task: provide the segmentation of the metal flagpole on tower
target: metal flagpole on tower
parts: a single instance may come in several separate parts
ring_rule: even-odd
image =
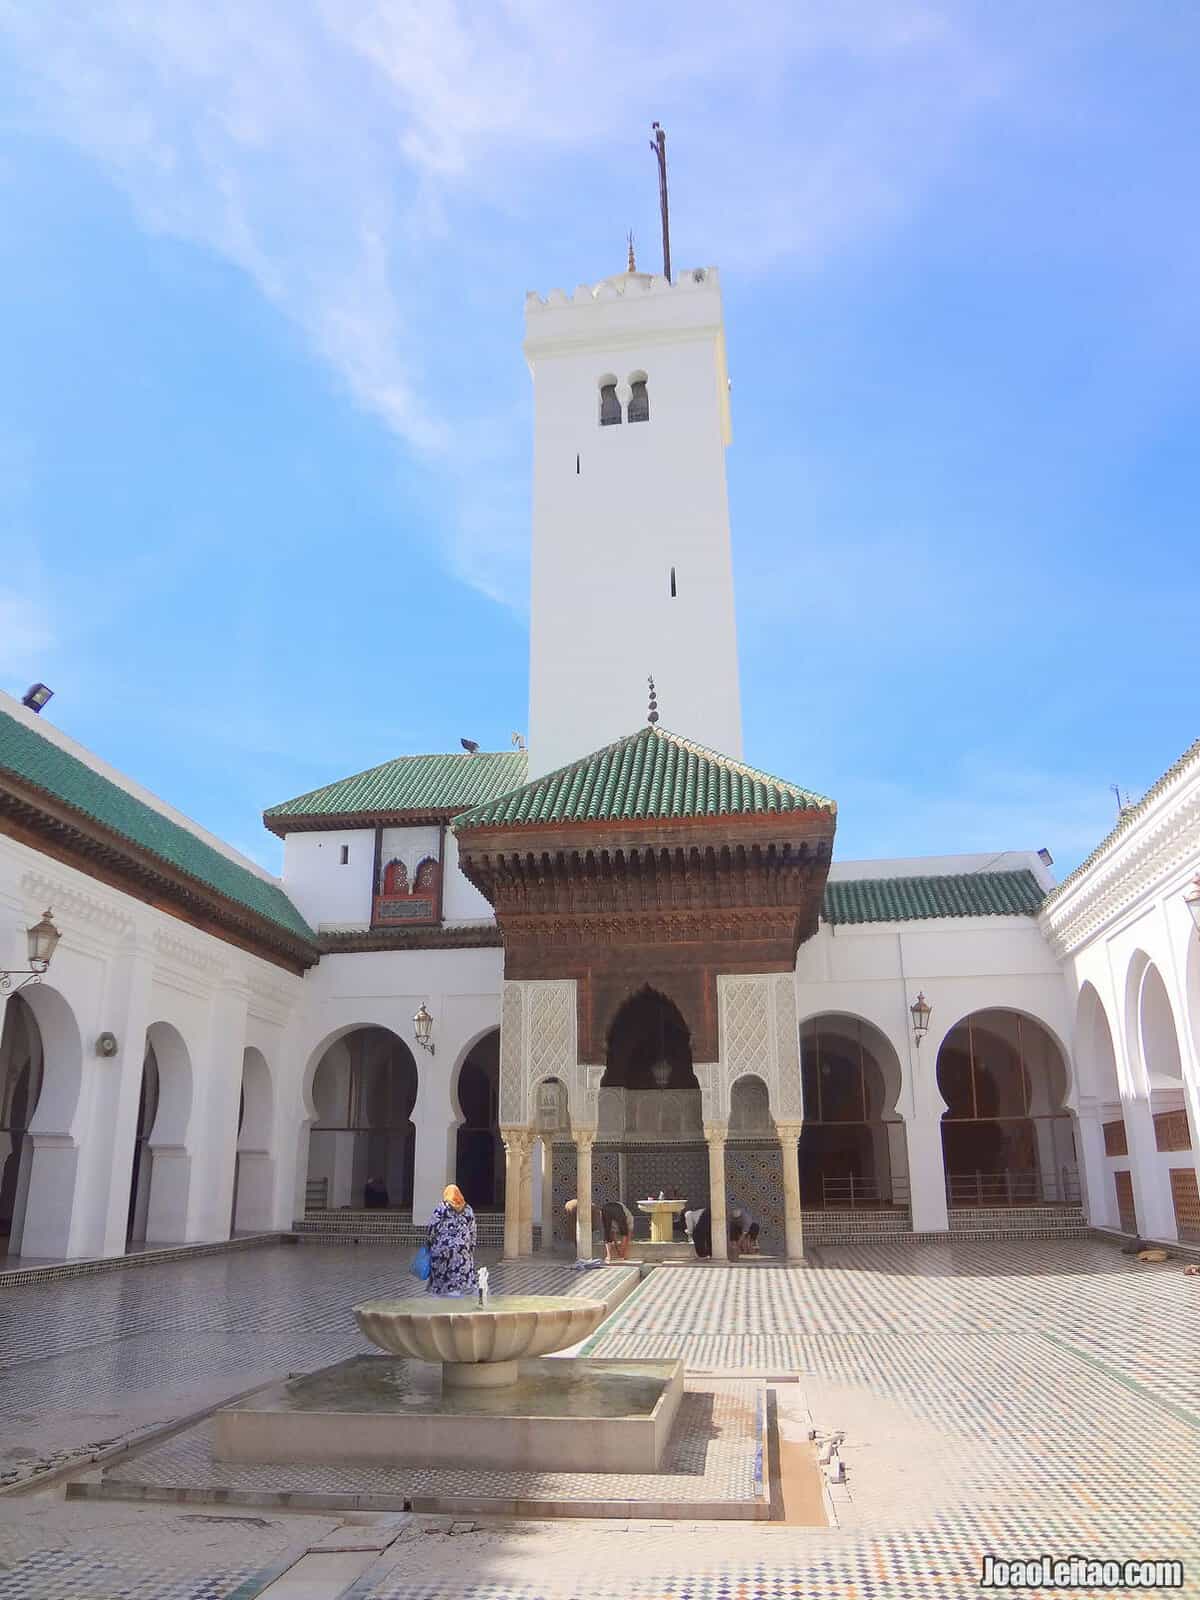
[[[667,281],[671,281],[668,196],[666,162],[665,131],[656,120],[651,125],[655,135],[650,144],[656,156],[659,170],[660,205],[662,224],[663,262],[663,271]]]

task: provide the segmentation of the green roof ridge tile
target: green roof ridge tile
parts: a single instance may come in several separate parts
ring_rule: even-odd
[[[317,937],[293,904],[280,883],[257,875],[251,868],[239,864],[180,823],[169,818],[45,736],[5,712],[0,712],[0,769],[53,798],[225,898],[313,945]]]
[[[338,817],[363,813],[405,812],[409,811],[448,812],[483,803],[522,784],[527,770],[527,755],[521,750],[490,752],[446,752],[399,756],[267,808],[263,820],[276,832],[288,818]]]
[[[455,830],[476,826],[526,825],[537,823],[633,820],[745,814],[775,814],[819,808],[836,814],[834,801],[760,771],[657,726],[646,726],[600,749],[526,783],[465,808],[451,820]]]
[[[822,917],[833,925],[990,915],[1032,915],[1040,909],[1046,895],[1030,868],[1005,871],[867,879],[834,879],[826,884]]]

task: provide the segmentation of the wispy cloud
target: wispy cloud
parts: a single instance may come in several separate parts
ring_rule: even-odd
[[[31,660],[49,649],[54,644],[54,632],[49,614],[40,601],[27,594],[5,586],[0,588],[0,671],[17,674],[29,673]],[[19,692],[28,687],[28,683],[22,683]]]
[[[512,283],[471,284],[491,263],[488,218],[511,240],[522,215],[547,201],[577,201],[580,173],[608,158],[616,124],[629,125],[632,150],[639,121],[657,113],[684,136],[687,153],[676,170],[688,201],[688,241],[704,240],[703,255],[753,272],[783,260],[809,264],[913,208],[950,159],[976,116],[1012,91],[1023,57],[976,33],[960,7],[923,0],[850,0],[844,5],[765,3],[753,12],[701,1],[682,28],[672,7],[626,15],[607,5],[518,0],[469,7],[444,0],[245,0],[238,7],[198,7],[186,0],[78,0],[50,7],[0,0],[0,25],[21,66],[26,117],[87,153],[127,195],[143,225],[202,245],[237,265],[299,330],[360,406],[378,417],[442,483],[458,511],[446,520],[444,559],[453,571],[495,598],[511,601],[520,590],[527,533],[523,518],[480,515],[496,505],[526,447],[506,386],[478,368],[468,404],[447,383],[479,344],[470,326],[517,302]]]
[[[845,839],[839,839],[840,854],[846,857],[882,857],[1049,848],[1055,858],[1056,875],[1063,876],[1098,843],[1115,822],[1115,802],[1102,781],[1084,775],[1042,771],[998,762],[993,754],[977,754],[940,766],[935,783],[927,787],[871,777],[843,780],[839,787]],[[869,820],[869,838],[855,839],[852,819],[858,814]]]

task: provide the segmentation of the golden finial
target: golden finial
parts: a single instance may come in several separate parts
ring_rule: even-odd
[[[635,256],[634,237],[632,230],[627,233],[628,249],[627,272],[632,274],[637,271]]]

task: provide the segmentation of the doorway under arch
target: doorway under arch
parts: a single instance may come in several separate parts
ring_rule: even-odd
[[[801,1201],[804,1208],[884,1208],[907,1202],[906,1171],[903,1166],[902,1126],[893,1111],[900,1089],[900,1068],[893,1049],[879,1030],[861,1018],[832,1014],[811,1018],[801,1026],[800,1047],[804,1116],[799,1145]]]
[[[1045,1026],[1016,1011],[989,1009],[967,1015],[949,1031],[937,1055],[937,1085],[947,1106],[942,1118],[943,1155],[950,1206],[1002,1206],[1073,1202],[1080,1198],[1073,1128],[1065,1103],[1068,1087],[1067,1067],[1059,1047]]]
[[[20,994],[10,996],[4,1013],[3,1030],[0,1034],[0,1255],[19,1250],[32,1157],[29,1127],[40,1099],[44,1065],[42,1038],[33,1012]]]
[[[316,1068],[311,1095],[317,1115],[309,1134],[307,1177],[308,1209],[357,1209],[367,1204],[367,1185],[371,1185],[373,1207],[404,1210],[412,1206],[416,1130],[412,1120],[418,1086],[417,1064],[404,1041],[388,1028],[372,1025],[351,1030],[329,1045]]]
[[[455,1182],[476,1212],[503,1211],[505,1202],[505,1162],[499,1122],[499,1064],[500,1034],[498,1028],[488,1032],[473,1045],[461,1065],[456,1086],[458,1106],[462,1120],[457,1133]]]

